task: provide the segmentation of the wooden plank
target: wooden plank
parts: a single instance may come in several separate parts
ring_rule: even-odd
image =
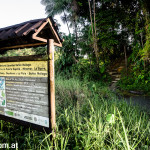
[[[48,95],[44,94],[34,93],[30,93],[19,91],[11,91],[7,90],[6,93],[7,100],[8,99],[12,99],[16,101],[25,102],[32,104],[40,105],[44,106],[48,106]]]
[[[50,26],[50,30],[51,30],[54,37],[56,37],[57,42],[56,40],[54,43],[54,45],[60,47],[62,47],[62,43],[61,43],[59,38],[54,28],[53,27],[53,26],[49,18],[48,18],[46,22],[44,22],[36,32],[36,34],[35,32],[32,36],[33,39],[44,42],[45,43],[47,43],[47,39],[42,38],[37,36],[41,31],[47,24],[48,22]]]
[[[19,32],[24,29],[24,28],[30,24],[31,23],[28,23],[20,27],[19,25],[19,28],[18,28],[14,31],[17,36],[18,32]]]
[[[54,42],[54,45],[58,47],[62,47],[62,44],[61,43],[57,44],[59,43]]]
[[[37,37],[37,36],[43,28],[47,25],[48,21],[47,21],[43,23],[36,32],[36,34],[35,32],[32,36],[33,39],[44,42],[45,43],[47,43],[47,40],[43,38],[39,37]]]
[[[47,87],[39,87],[33,88],[30,86],[24,86],[18,87],[10,86],[6,85],[6,90],[19,91],[27,92],[34,93],[44,94],[48,94],[48,90]]]
[[[61,43],[57,33],[56,32],[52,24],[52,23],[48,17],[48,21],[50,25],[50,29],[52,32],[54,36],[54,38],[55,36],[58,42],[52,42],[54,43],[52,44],[57,43],[58,45],[61,45]],[[52,40],[53,40],[53,39],[52,38]],[[60,46],[60,47],[61,47],[62,46]]]
[[[37,115],[45,117],[49,117],[48,112],[48,106],[44,106],[33,104],[20,102],[18,101],[9,100],[8,98],[7,103],[7,109],[9,109],[15,111],[23,112],[27,113],[31,115]]]
[[[31,77],[33,78],[29,77],[17,77],[13,76],[15,77],[6,77],[5,80],[7,81],[11,81],[24,82],[30,82],[43,83],[48,83],[48,78],[43,77],[37,78],[39,77]]]
[[[48,66],[47,61],[23,61],[19,62],[1,62],[0,65],[0,76],[10,76],[23,77],[21,76],[28,77],[48,77],[47,64]]]
[[[28,88],[28,87],[33,89],[36,88],[38,89],[43,88],[47,88],[48,84],[46,83],[42,83],[28,82],[20,82],[16,81],[18,82],[10,81],[6,81],[5,84],[5,86],[11,87],[10,86],[17,87],[21,88],[20,87],[24,88]]]
[[[37,124],[45,127],[49,127],[49,121],[47,117],[45,117],[41,116],[28,113],[16,110],[8,109],[9,108],[4,108],[4,112],[5,116],[6,116],[16,119],[24,121],[31,123],[34,123],[35,125]]]

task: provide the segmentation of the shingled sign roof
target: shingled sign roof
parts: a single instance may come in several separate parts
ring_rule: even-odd
[[[3,28],[0,28],[0,51],[5,50],[15,49],[19,48],[32,47],[39,46],[43,46],[47,44],[47,39],[54,39],[54,45],[57,46],[61,47],[62,45],[62,40],[59,35],[57,31],[58,28],[57,27],[55,23],[51,17],[43,19],[38,19],[29,21],[11,26]]]

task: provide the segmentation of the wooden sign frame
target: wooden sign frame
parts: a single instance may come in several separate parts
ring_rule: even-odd
[[[17,119],[0,114],[0,119],[7,121],[24,126],[29,127],[30,127],[39,131],[43,131],[49,133],[53,131],[55,131],[56,125],[55,108],[55,89],[54,72],[54,40],[52,39],[48,39],[47,44],[48,42],[47,50],[47,54],[49,55],[43,56],[43,55],[25,56],[20,56],[10,57],[0,58],[0,63],[3,62],[12,62],[29,61],[48,61],[48,96],[48,103],[49,121],[49,127],[45,127],[32,123]]]

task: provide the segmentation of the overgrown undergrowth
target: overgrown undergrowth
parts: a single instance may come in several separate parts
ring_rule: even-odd
[[[0,143],[12,143],[19,142],[19,149],[58,149],[64,150],[69,149],[97,149],[128,150],[137,149],[142,150],[146,150],[150,149],[150,120],[149,113],[143,111],[138,107],[133,106],[128,104],[122,100],[118,100],[116,96],[102,83],[97,83],[85,81],[80,81],[76,79],[66,79],[58,76],[56,80],[56,103],[57,125],[56,137],[54,141],[50,141],[50,135],[42,133],[16,125],[15,125],[1,121]]]

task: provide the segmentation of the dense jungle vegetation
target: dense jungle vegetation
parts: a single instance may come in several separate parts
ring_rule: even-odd
[[[116,93],[112,92],[109,88],[112,79],[108,72],[117,64],[124,60],[124,67],[121,71],[121,78],[116,85],[120,91],[139,91],[146,95],[150,95],[150,4],[148,0],[60,0],[41,0],[42,4],[46,7],[46,13],[50,16],[54,16],[59,13],[62,17],[62,20],[67,24],[69,35],[65,35],[65,33],[60,33],[64,40],[62,48],[56,48],[55,54],[56,110],[57,122],[56,137],[50,141],[51,134],[42,133],[28,128],[2,121],[0,125],[0,143],[13,143],[18,142],[20,149],[38,149],[75,150],[82,149],[89,150],[93,149],[100,150],[150,150],[150,112],[142,109],[138,106],[134,106],[117,97]],[[1,56],[14,56],[40,54],[46,54],[46,47],[42,47],[29,49],[9,51]],[[73,33],[70,32],[73,28]]]
[[[46,5],[46,13],[51,16],[55,16],[56,14],[60,14],[63,21],[67,24],[68,28],[69,35],[61,34],[64,39],[63,47],[60,51],[61,56],[59,59],[60,64],[59,69],[60,73],[65,70],[74,74],[79,75],[80,78],[88,78],[96,80],[107,80],[107,70],[113,67],[119,58],[125,61],[125,65],[123,74],[119,84],[122,90],[140,90],[147,94],[150,90],[150,66],[149,68],[150,60],[150,16],[150,4],[148,0],[81,0],[61,0],[63,1],[55,0],[42,0],[42,4]],[[70,33],[71,27],[73,28],[73,34]],[[86,55],[88,59],[82,59]]]

